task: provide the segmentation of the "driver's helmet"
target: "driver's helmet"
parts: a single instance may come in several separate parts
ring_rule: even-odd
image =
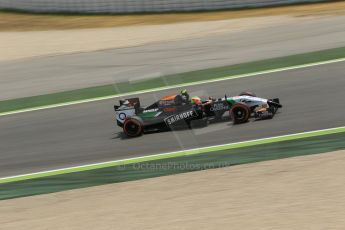
[[[182,90],[181,90],[180,94],[184,96],[185,96],[189,95],[186,89]]]
[[[194,96],[191,98],[191,102],[192,104],[201,105],[202,103],[202,102],[200,98],[196,96]]]
[[[190,100],[188,99],[190,98],[188,93],[186,89],[185,89],[180,92],[180,96],[181,96],[184,103],[189,103]]]

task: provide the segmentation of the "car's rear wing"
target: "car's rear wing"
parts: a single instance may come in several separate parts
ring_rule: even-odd
[[[114,105],[114,107],[115,111],[119,109],[120,107],[124,105],[124,106],[129,107],[140,108],[140,99],[138,98],[130,98],[128,99],[123,99],[119,100],[119,105]]]
[[[137,114],[137,113],[140,109],[140,102],[139,98],[131,98],[127,99],[119,100],[119,105],[114,105],[115,115],[117,122],[118,125],[122,127],[123,124],[126,118],[131,117]]]

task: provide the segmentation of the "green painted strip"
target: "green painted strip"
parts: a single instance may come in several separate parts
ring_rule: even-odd
[[[117,97],[125,97],[134,94],[153,92],[169,89],[191,86],[192,85],[209,83],[239,78],[256,76],[274,73],[284,71],[323,65],[345,61],[345,47],[332,49],[303,54],[295,55],[247,63],[190,72],[155,78],[139,81],[127,82],[75,90],[45,95],[1,101],[0,102],[0,116],[10,115],[20,113],[71,105],[110,99]]]
[[[272,160],[298,156],[323,153],[345,149],[345,132],[340,132],[319,136],[311,136],[299,139],[276,142],[245,147],[221,150],[207,153],[187,155],[178,157],[162,159],[109,167],[91,170],[51,176],[21,181],[10,183],[0,184],[0,200],[17,198],[27,196],[50,193],[68,190],[108,184],[142,179],[188,172],[251,163],[268,160]]]
[[[79,172],[104,168],[116,166],[125,165],[136,163],[140,163],[149,161],[166,159],[179,157],[192,155],[209,153],[218,151],[235,149],[260,145],[300,139],[339,133],[345,132],[345,127],[339,127],[335,128],[314,131],[281,136],[261,139],[228,144],[205,147],[167,153],[152,155],[141,157],[101,163],[94,164],[74,167],[30,174],[3,178],[0,178],[0,184],[15,182],[58,175]]]

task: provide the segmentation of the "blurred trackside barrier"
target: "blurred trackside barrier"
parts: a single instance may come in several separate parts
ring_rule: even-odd
[[[7,10],[40,13],[134,13],[157,12],[172,12],[195,11],[230,9],[249,8],[282,5],[313,2],[323,2],[328,0],[0,0],[0,10]]]

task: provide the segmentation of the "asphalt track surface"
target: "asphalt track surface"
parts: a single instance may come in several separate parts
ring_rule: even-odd
[[[109,84],[130,79],[158,77],[156,76],[178,73],[194,70],[234,64],[320,50],[345,46],[345,16],[324,16],[322,17],[303,17],[293,20],[289,20],[268,26],[237,32],[227,31],[198,38],[188,39],[166,42],[159,42],[133,47],[63,55],[39,57],[13,61],[0,62],[0,100],[43,94],[100,85]]]
[[[344,126],[345,122],[345,74],[345,62],[338,63],[281,72],[277,73],[200,85],[187,88],[191,94],[221,96],[226,92],[230,95],[235,95],[242,91],[250,90],[262,97],[279,97],[284,107],[273,120],[255,121],[235,126],[228,122],[212,124],[205,128],[193,130],[181,130],[174,132],[163,132],[148,134],[138,138],[129,139],[122,136],[121,129],[116,126],[113,114],[113,105],[117,100],[108,100],[58,108],[0,117],[0,177],[9,176],[40,171],[134,157],[205,146],[235,142],[334,127]],[[177,92],[175,90],[168,90],[157,93],[146,93],[139,96],[143,105],[147,105],[164,95]]]

